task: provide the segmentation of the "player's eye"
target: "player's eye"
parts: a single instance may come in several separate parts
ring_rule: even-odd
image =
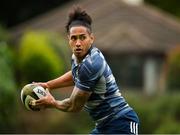
[[[85,40],[86,38],[86,36],[84,35],[80,35],[79,38],[81,41]]]
[[[76,41],[77,40],[77,36],[71,36],[71,40],[74,41]]]

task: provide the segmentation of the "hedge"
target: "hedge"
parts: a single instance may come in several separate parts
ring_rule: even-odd
[[[28,83],[26,82],[39,81],[46,81],[54,78],[60,75],[64,72],[65,68],[64,60],[60,57],[56,51],[52,46],[52,44],[50,44],[48,36],[42,32],[28,32],[26,33],[25,33],[21,40],[19,50],[19,70],[21,74],[22,81]]]
[[[7,42],[0,42],[0,133],[11,133],[11,130],[14,130],[16,123],[17,118],[13,116],[16,116],[17,106],[17,96],[16,91],[17,89],[14,76],[13,61],[13,55],[12,51],[6,43]]]

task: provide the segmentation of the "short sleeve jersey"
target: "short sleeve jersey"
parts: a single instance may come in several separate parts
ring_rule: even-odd
[[[93,92],[85,105],[85,110],[89,112],[90,115],[96,122],[100,122],[105,119],[117,113],[121,114],[122,115],[126,112],[132,110],[132,108],[127,104],[125,100],[122,96],[117,85],[114,77],[111,70],[104,57],[100,50],[95,47],[91,47],[88,53],[81,63],[78,64],[74,55],[72,55],[72,72],[75,85],[75,86],[84,91],[86,91]]]

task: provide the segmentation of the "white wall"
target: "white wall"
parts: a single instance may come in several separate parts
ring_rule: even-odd
[[[155,58],[150,57],[148,58],[147,58],[144,64],[144,89],[146,94],[151,95],[155,93],[158,88],[159,75],[158,70],[158,64],[156,60],[155,59]]]

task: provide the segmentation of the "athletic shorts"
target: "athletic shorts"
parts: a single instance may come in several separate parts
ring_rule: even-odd
[[[100,126],[97,125],[93,131],[92,129],[92,132],[90,134],[120,134],[138,134],[139,122],[139,120],[137,114],[132,110],[126,113],[122,116],[115,115],[114,117],[100,125]]]

